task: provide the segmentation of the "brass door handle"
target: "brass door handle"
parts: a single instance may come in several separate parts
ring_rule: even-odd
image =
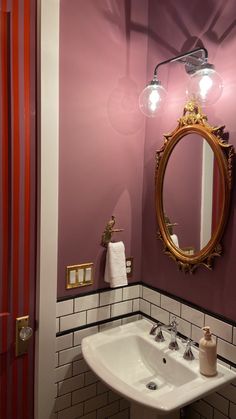
[[[24,317],[20,317],[16,318],[16,337],[15,350],[15,354],[16,356],[20,356],[26,353],[27,353],[28,349],[29,341],[33,334],[33,330],[29,325],[29,316],[22,316]]]

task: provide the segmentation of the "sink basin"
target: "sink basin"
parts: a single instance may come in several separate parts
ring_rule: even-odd
[[[180,349],[176,352],[168,349],[170,333],[163,331],[166,340],[161,343],[156,342],[154,336],[149,335],[151,324],[149,320],[144,319],[107,330],[82,339],[82,352],[85,360],[98,377],[116,392],[133,402],[155,410],[157,414],[162,415],[167,414],[188,404],[218,389],[236,378],[236,373],[218,363],[216,377],[205,377],[199,373],[198,349],[192,348],[195,359],[187,362],[183,357],[185,345],[178,340]],[[155,390],[147,387],[150,382],[154,384]]]

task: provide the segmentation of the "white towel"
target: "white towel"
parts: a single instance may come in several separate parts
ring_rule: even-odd
[[[179,247],[179,243],[178,238],[176,234],[173,234],[169,237],[171,237],[171,239],[176,247]]]
[[[128,281],[127,280],[126,266],[125,249],[123,242],[109,242],[107,249],[106,261],[104,281],[110,283],[110,287],[113,288],[121,286],[127,285]]]

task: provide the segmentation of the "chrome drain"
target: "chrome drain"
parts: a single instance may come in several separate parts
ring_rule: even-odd
[[[156,383],[151,381],[152,382],[149,382],[146,386],[148,389],[153,390],[157,390],[158,387]]]

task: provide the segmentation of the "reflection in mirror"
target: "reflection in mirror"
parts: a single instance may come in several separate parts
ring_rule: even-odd
[[[220,195],[218,189],[220,186],[218,164],[216,160],[214,166],[214,155],[212,149],[206,140],[195,133],[191,133],[182,138],[175,147],[168,161],[164,177],[163,190],[163,205],[168,231],[173,244],[187,254],[193,254],[197,253],[208,244],[214,232],[214,228],[218,225],[220,211],[213,207],[213,200],[215,205],[221,204],[215,198]],[[184,164],[180,163],[183,155],[187,156]]]
[[[227,143],[229,134],[224,133],[224,126],[215,127],[208,124],[206,115],[202,114],[200,107],[194,102],[188,102],[184,108],[183,116],[179,119],[177,128],[171,134],[166,134],[163,146],[156,154],[156,171],[155,175],[156,183],[156,213],[159,226],[159,236],[162,240],[164,245],[164,252],[177,262],[180,269],[185,272],[194,272],[199,265],[212,269],[213,258],[222,254],[222,248],[220,242],[226,223],[229,208],[230,192],[232,185],[232,168],[234,152],[233,146]]]

